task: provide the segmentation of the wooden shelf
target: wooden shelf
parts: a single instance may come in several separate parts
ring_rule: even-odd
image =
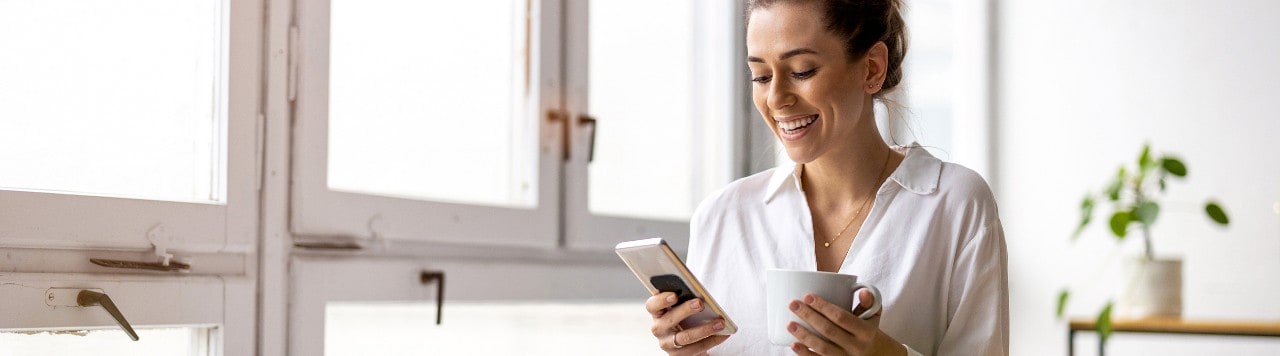
[[[1140,319],[1116,319],[1112,321],[1112,331],[1119,332],[1165,333],[1184,334],[1255,336],[1267,336],[1280,337],[1280,320],[1265,321],[1202,320],[1165,317],[1156,317]],[[1071,331],[1091,331],[1095,329],[1095,319],[1074,319],[1069,322]]]

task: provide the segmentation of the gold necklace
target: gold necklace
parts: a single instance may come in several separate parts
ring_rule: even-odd
[[[855,212],[846,225],[831,239],[824,244],[824,248],[829,248],[832,242],[840,238],[842,235],[856,219],[860,214],[862,209],[866,207],[872,197],[876,195],[874,190],[864,201]],[[886,154],[881,172],[877,176],[876,180],[871,184],[873,184],[872,188],[874,189],[874,184],[881,180],[887,167],[892,149],[886,153]]]

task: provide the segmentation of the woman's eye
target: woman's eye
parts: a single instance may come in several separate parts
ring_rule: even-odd
[[[802,72],[792,73],[792,77],[796,79],[806,79],[812,77],[816,71],[816,68]]]
[[[751,81],[756,83],[763,84],[767,83],[770,81],[771,77],[767,76],[756,76],[752,78],[751,77]]]

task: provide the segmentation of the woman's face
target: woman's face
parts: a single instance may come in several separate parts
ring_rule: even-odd
[[[872,119],[870,114],[863,118],[864,109],[869,109],[871,89],[867,87],[867,67],[862,60],[848,61],[842,40],[826,30],[821,11],[815,4],[782,4],[751,11],[746,38],[748,64],[751,73],[753,102],[766,123],[780,139],[791,159],[798,163],[808,163],[837,147],[851,144],[860,121]]]

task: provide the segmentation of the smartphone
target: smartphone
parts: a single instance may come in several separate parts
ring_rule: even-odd
[[[689,270],[682,261],[661,237],[619,243],[614,250],[646,288],[654,295],[664,292],[674,292],[677,296],[677,305],[695,298],[701,299],[704,306],[702,311],[687,318],[679,324],[682,329],[694,328],[722,317],[725,327],[717,334],[727,336],[736,332],[736,326]]]

